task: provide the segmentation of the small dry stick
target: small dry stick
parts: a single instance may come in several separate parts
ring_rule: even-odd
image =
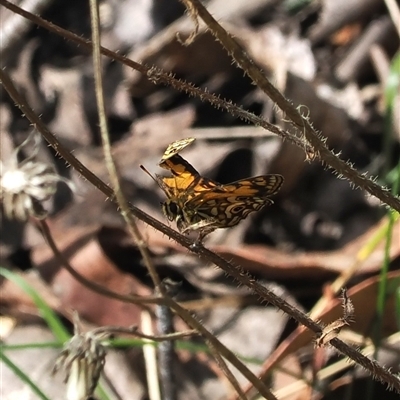
[[[322,163],[334,170],[338,177],[345,177],[357,187],[364,189],[394,209],[400,212],[400,199],[394,196],[387,190],[383,188],[364,174],[360,174],[350,164],[343,161],[327,147],[326,141],[313,127],[307,118],[305,118],[291,102],[283,96],[267,78],[262,70],[252,61],[244,50],[234,39],[211,15],[199,0],[181,0],[185,5],[195,21],[199,15],[207,25],[211,32],[222,44],[228,53],[262,91],[263,90],[282,111],[286,116],[291,124],[299,130],[314,150],[311,154],[320,159]]]
[[[147,245],[140,232],[130,210],[127,202],[122,192],[116,167],[111,154],[111,144],[109,138],[109,134],[106,117],[102,78],[102,68],[100,48],[100,33],[98,9],[98,5],[97,0],[89,0],[90,6],[92,32],[93,52],[93,57],[95,84],[95,89],[97,106],[99,118],[101,136],[106,164],[114,191],[115,196],[123,217],[127,225],[128,230],[131,236],[138,248],[155,286],[162,297],[163,291],[160,284],[160,280],[153,263]]]
[[[63,157],[70,164],[96,187],[108,197],[115,201],[114,193],[111,188],[90,171],[59,143],[56,137],[51,133],[16,89],[13,83],[4,70],[0,70],[0,79],[4,87],[21,110],[34,125],[37,129],[46,139]],[[172,308],[183,319],[191,326],[198,331],[218,348],[222,356],[225,358],[249,380],[266,399],[275,399],[269,389],[227,348],[201,324],[185,309],[170,298],[156,298],[152,300],[152,304],[163,304]],[[192,243],[188,238],[180,234],[164,224],[158,221],[134,206],[130,205],[133,215],[176,241],[190,250]],[[112,292],[111,291],[110,296],[125,301],[130,302],[127,296],[122,296]],[[202,250],[207,252],[211,255],[218,256],[202,246]],[[236,271],[235,267],[229,263],[232,272]],[[211,259],[206,256],[205,259],[209,261]],[[99,291],[92,285],[93,290]],[[236,276],[240,279],[240,274]]]
[[[188,83],[173,78],[172,74],[167,74],[153,67],[144,66],[105,48],[101,47],[101,53],[148,76],[154,83],[169,85],[177,90],[187,93],[209,103],[217,108],[221,108],[234,115],[266,129],[295,144],[306,152],[306,154],[318,155],[324,164],[335,170],[338,177],[345,177],[356,187],[362,188],[394,209],[400,212],[400,199],[368,178],[363,174],[358,173],[351,165],[343,161],[326,147],[324,140],[320,138],[310,124],[296,109],[291,103],[287,100],[268,82],[267,87],[272,87],[271,93],[266,92],[286,113],[289,118],[295,116],[294,122],[307,139],[300,138],[269,123],[263,119],[236,106],[231,102],[225,101]],[[0,0],[0,4],[50,31],[76,43],[87,49],[91,49],[92,45],[90,41],[82,38],[75,34],[26,11],[6,0]],[[282,108],[283,103],[288,105],[289,109]],[[265,81],[265,75],[261,72],[260,77]],[[53,147],[58,151],[57,147],[46,138]],[[247,55],[239,48],[245,56],[244,60],[248,60]],[[274,97],[277,92],[280,102]],[[227,33],[217,24],[223,31],[227,37]],[[265,90],[264,84],[260,87]],[[308,135],[314,140],[309,140]],[[228,36],[229,40],[233,39]]]
[[[260,285],[249,275],[240,268],[234,266],[214,253],[198,245],[193,251],[208,261],[213,262],[230,275],[251,289],[266,301],[272,303],[315,332],[323,330],[316,323],[281,299],[273,293]],[[0,70],[0,78],[3,85],[22,111],[56,150],[81,173],[108,196],[113,198],[113,191],[96,176],[89,171],[71,154],[65,150],[28,105],[3,70]],[[400,380],[376,362],[365,357],[334,337],[332,344],[342,352],[347,355],[372,373],[374,377],[387,383],[400,392]],[[132,206],[131,210],[134,215],[167,235],[189,249],[192,243],[188,239],[136,208]],[[263,395],[268,396],[272,395],[268,389],[242,364],[232,354],[228,349],[221,347],[222,355],[226,358],[247,377]],[[171,299],[167,302],[180,316],[185,315],[184,320],[208,338],[215,341],[217,347],[223,345],[188,313]],[[13,5],[5,0],[0,0],[0,4],[5,4],[11,9]],[[17,11],[22,12],[17,6]]]
[[[319,337],[317,338],[315,343],[316,347],[323,347],[329,344],[332,339],[337,337],[344,326],[349,326],[354,320],[354,307],[352,301],[348,298],[346,289],[342,289],[342,299],[343,313],[343,317],[336,320],[325,327]]]

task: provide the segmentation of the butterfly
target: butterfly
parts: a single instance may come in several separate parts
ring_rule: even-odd
[[[173,175],[165,177],[156,174],[154,178],[144,166],[140,166],[159,186],[164,192],[168,200],[162,203],[162,209],[167,218],[171,221],[175,220],[179,231],[183,233],[190,231],[198,231],[199,233],[196,243],[201,242],[206,235],[219,228],[228,228],[236,225],[251,213],[260,210],[265,206],[274,202],[268,197],[278,192],[283,183],[284,179],[281,175],[274,174],[252,177],[227,184],[221,184],[209,178],[201,176],[195,168],[182,157],[178,153],[195,140],[194,138],[187,138],[175,142],[169,145],[159,163],[160,167],[169,171]]]

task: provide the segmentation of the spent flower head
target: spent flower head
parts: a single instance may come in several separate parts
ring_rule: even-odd
[[[106,347],[100,342],[110,336],[106,332],[97,329],[82,334],[79,327],[79,319],[75,313],[74,335],[65,345],[63,350],[59,356],[53,369],[53,374],[57,372],[61,367],[64,370],[66,375],[64,380],[67,384],[66,400],[86,400],[92,396],[96,387],[105,363]]]
[[[45,218],[48,212],[44,207],[43,203],[54,195],[56,191],[58,182],[66,182],[72,189],[72,183],[66,179],[58,175],[52,165],[41,162],[35,160],[39,149],[40,136],[34,131],[26,140],[11,153],[9,158],[4,162],[0,161],[0,200],[2,204],[5,215],[11,219],[16,219],[24,221],[32,216],[41,219]],[[31,140],[35,140],[32,153],[26,159],[21,162],[18,161],[18,155],[22,148],[28,144]]]

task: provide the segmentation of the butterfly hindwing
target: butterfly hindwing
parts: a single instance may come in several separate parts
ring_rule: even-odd
[[[261,210],[264,206],[272,204],[272,200],[267,197],[276,193],[280,188],[283,182],[283,177],[279,175],[267,175],[245,179],[225,185],[220,185],[216,188],[205,191],[190,199],[186,205],[187,208],[196,210],[198,214],[205,218],[211,218],[215,220],[215,226],[221,228],[234,226],[244,219],[252,212]]]

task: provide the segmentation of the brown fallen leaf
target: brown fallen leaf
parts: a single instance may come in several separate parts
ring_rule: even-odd
[[[118,300],[109,298],[94,292],[76,281],[66,270],[62,269],[56,275],[52,283],[53,288],[60,298],[63,307],[75,309],[82,318],[98,325],[111,325],[128,326],[139,324],[141,308],[134,304],[122,302]],[[108,258],[98,240],[92,239],[79,249],[69,260],[74,269],[87,279],[120,294],[130,294],[142,296],[150,295],[152,291],[130,274],[124,273]],[[140,266],[132,259],[132,271]]]
[[[380,222],[365,233],[339,250],[323,252],[305,252],[289,253],[272,247],[259,245],[244,245],[233,248],[226,246],[215,246],[211,248],[226,259],[231,260],[233,264],[237,264],[254,273],[261,273],[271,279],[310,279],[314,280],[330,278],[339,273],[353,267],[355,263],[360,263],[356,273],[370,273],[379,270],[384,259],[384,239],[376,247],[369,256],[363,259],[361,251],[365,251],[365,246],[373,239],[386,223],[385,217]],[[394,259],[400,255],[400,220],[394,224],[390,253],[390,258]]]

